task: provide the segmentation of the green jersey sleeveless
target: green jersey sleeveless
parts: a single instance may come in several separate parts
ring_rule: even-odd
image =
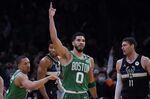
[[[88,74],[90,67],[90,57],[87,55],[83,54],[83,58],[82,59],[77,56],[71,51],[72,58],[68,64],[63,66],[62,67],[63,76],[64,78],[62,82],[63,84],[63,86],[65,90],[78,91],[87,91],[88,89]]]
[[[21,72],[20,70],[17,70],[12,76],[10,80],[10,84],[9,88],[6,93],[6,97],[5,95],[4,99],[25,99],[27,94],[27,92],[25,88],[21,88],[15,85],[15,82],[14,82],[16,78]]]

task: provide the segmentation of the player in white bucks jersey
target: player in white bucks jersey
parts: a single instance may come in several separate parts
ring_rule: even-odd
[[[94,99],[97,99],[96,85],[95,82],[94,75],[93,77],[94,62],[93,58],[83,53],[83,50],[85,46],[85,36],[83,33],[79,32],[75,33],[72,38],[73,51],[72,49],[71,53],[67,48],[63,46],[61,42],[57,36],[57,32],[55,27],[54,18],[55,13],[56,9],[53,8],[51,3],[49,11],[49,20],[50,28],[49,26],[50,32],[50,37],[52,41],[57,54],[60,56],[60,62],[62,66],[63,76],[63,85],[65,92],[63,99],[89,99],[89,97],[87,91],[89,90]]]
[[[117,81],[115,95],[115,99],[120,99],[122,97],[124,99],[147,99],[148,94],[149,90],[149,83],[150,65],[150,59],[147,57],[140,55],[135,51],[137,43],[133,37],[127,37],[123,39],[122,43],[122,47],[123,53],[125,56],[125,57],[117,61],[116,65],[117,75]]]

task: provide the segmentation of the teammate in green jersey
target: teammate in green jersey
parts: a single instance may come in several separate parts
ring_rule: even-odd
[[[0,75],[0,99],[3,99],[3,95],[4,83],[2,77]]]
[[[12,76],[10,80],[10,84],[9,88],[6,93],[6,97],[5,95],[4,99],[26,99],[27,94],[28,90],[31,91],[31,90],[35,90],[43,86],[44,86],[45,83],[50,80],[56,80],[57,78],[58,77],[51,75],[52,76],[48,76],[40,80],[36,81],[30,81],[28,78],[27,74],[30,70],[30,63],[29,59],[25,56],[22,56],[18,57],[18,58],[16,62],[18,67],[18,69]]]
[[[89,89],[89,91],[94,99],[97,99],[97,95],[95,82],[93,74],[94,65],[94,61],[93,58],[83,53],[83,50],[85,46],[85,36],[83,33],[79,32],[73,35],[72,41],[73,49],[74,50],[70,51],[65,47],[63,46],[61,42],[57,36],[57,32],[55,26],[54,20],[54,16],[56,11],[57,10],[52,7],[52,3],[50,4],[49,13],[49,17],[50,23],[49,21],[50,28],[49,26],[50,32],[50,36],[54,46],[56,53],[60,56],[60,60],[61,64],[63,67],[63,75],[64,77],[63,82],[63,86],[65,90],[65,95],[64,93],[63,99],[89,99],[89,97],[87,92]]]

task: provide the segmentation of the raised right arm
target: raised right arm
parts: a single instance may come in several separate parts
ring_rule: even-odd
[[[57,10],[52,7],[52,2],[50,3],[49,14],[49,25],[50,37],[51,39],[57,54],[62,57],[67,56],[68,56],[69,53],[67,52],[69,52],[67,48],[63,46],[62,42],[60,40],[57,35],[57,31],[55,26],[54,17],[56,11]]]
[[[118,60],[116,64],[117,78],[117,82],[115,92],[115,99],[121,99],[121,95],[122,85],[122,81],[120,72],[121,62],[122,64],[122,59],[120,60]]]

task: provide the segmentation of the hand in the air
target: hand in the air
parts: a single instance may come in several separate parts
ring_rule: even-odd
[[[55,15],[56,9],[53,8],[52,2],[50,2],[49,15],[49,17],[53,17]]]

